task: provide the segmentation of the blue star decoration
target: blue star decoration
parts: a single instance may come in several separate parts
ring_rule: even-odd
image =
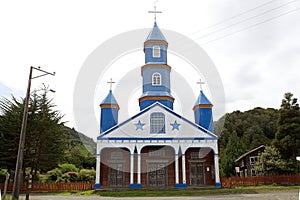
[[[140,119],[138,122],[139,123],[133,124],[136,126],[136,130],[140,130],[139,129],[143,130],[143,125],[144,127],[145,123],[141,123]]]
[[[182,124],[177,123],[176,119],[175,121],[172,125],[172,123],[170,124],[172,127],[172,131],[176,129],[179,130],[179,126]]]

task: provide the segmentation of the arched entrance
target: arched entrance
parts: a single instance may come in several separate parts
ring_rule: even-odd
[[[142,185],[144,185],[148,187],[156,187],[173,186],[175,183],[175,165],[174,163],[175,153],[173,148],[168,146],[147,146],[142,149],[141,153],[142,157]]]
[[[185,152],[187,162],[186,163],[186,168],[187,184],[190,186],[214,185],[215,181],[214,164],[214,153],[212,149],[210,148],[190,148]]]
[[[124,187],[129,185],[129,180],[130,158],[130,153],[128,149],[126,148],[106,148],[101,151],[102,162],[101,163],[101,170],[102,174],[100,182],[101,182],[101,185],[111,187]]]

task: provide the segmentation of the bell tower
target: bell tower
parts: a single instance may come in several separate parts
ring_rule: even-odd
[[[171,94],[170,85],[170,77],[171,67],[167,63],[167,52],[168,44],[164,36],[161,31],[157,25],[156,20],[152,29],[149,34],[144,43],[145,65],[141,67],[141,74],[143,78],[143,93],[139,100],[140,110],[142,110],[154,103],[159,102],[171,109],[173,109],[173,104],[175,100]]]

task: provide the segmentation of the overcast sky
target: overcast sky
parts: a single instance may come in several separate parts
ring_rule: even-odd
[[[213,61],[222,79],[226,97],[226,112],[237,110],[245,111],[257,107],[268,107],[279,108],[284,92],[292,92],[294,96],[300,98],[299,70],[300,64],[300,23],[300,0],[253,0],[249,1],[233,0],[188,0],[184,1],[172,0],[159,0],[156,7],[164,13],[157,15],[159,28],[175,31],[190,38],[200,45]],[[71,127],[75,126],[73,115],[73,91],[77,76],[86,58],[101,44],[116,35],[136,29],[149,28],[153,27],[153,16],[147,12],[153,9],[153,0],[113,0],[107,1],[92,0],[79,1],[63,0],[29,1],[0,1],[0,96],[8,96],[12,94],[18,97],[24,96],[26,90],[30,66],[40,66],[45,70],[56,73],[55,77],[48,76],[33,80],[32,89],[39,88],[44,82],[56,91],[51,97],[65,116],[64,120],[69,121],[67,125]],[[95,96],[95,109],[106,94]],[[94,138],[98,133],[85,133]],[[108,91],[109,86],[105,85],[103,90]]]

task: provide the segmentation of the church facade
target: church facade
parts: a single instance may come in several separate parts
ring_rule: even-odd
[[[182,188],[209,185],[221,186],[219,174],[218,151],[218,138],[214,133],[212,111],[212,104],[201,89],[198,99],[195,104],[190,108],[194,113],[195,121],[193,122],[176,113],[173,109],[173,104],[175,100],[171,93],[170,80],[171,67],[167,63],[167,54],[168,44],[166,39],[155,21],[153,29],[150,32],[144,43],[145,65],[141,67],[141,73],[143,80],[143,92],[139,100],[140,112],[122,123],[118,123],[118,118],[119,106],[111,90],[100,105],[101,110],[100,127],[100,134],[97,138],[96,171],[95,189],[102,187],[127,187],[131,188],[170,187]]]

